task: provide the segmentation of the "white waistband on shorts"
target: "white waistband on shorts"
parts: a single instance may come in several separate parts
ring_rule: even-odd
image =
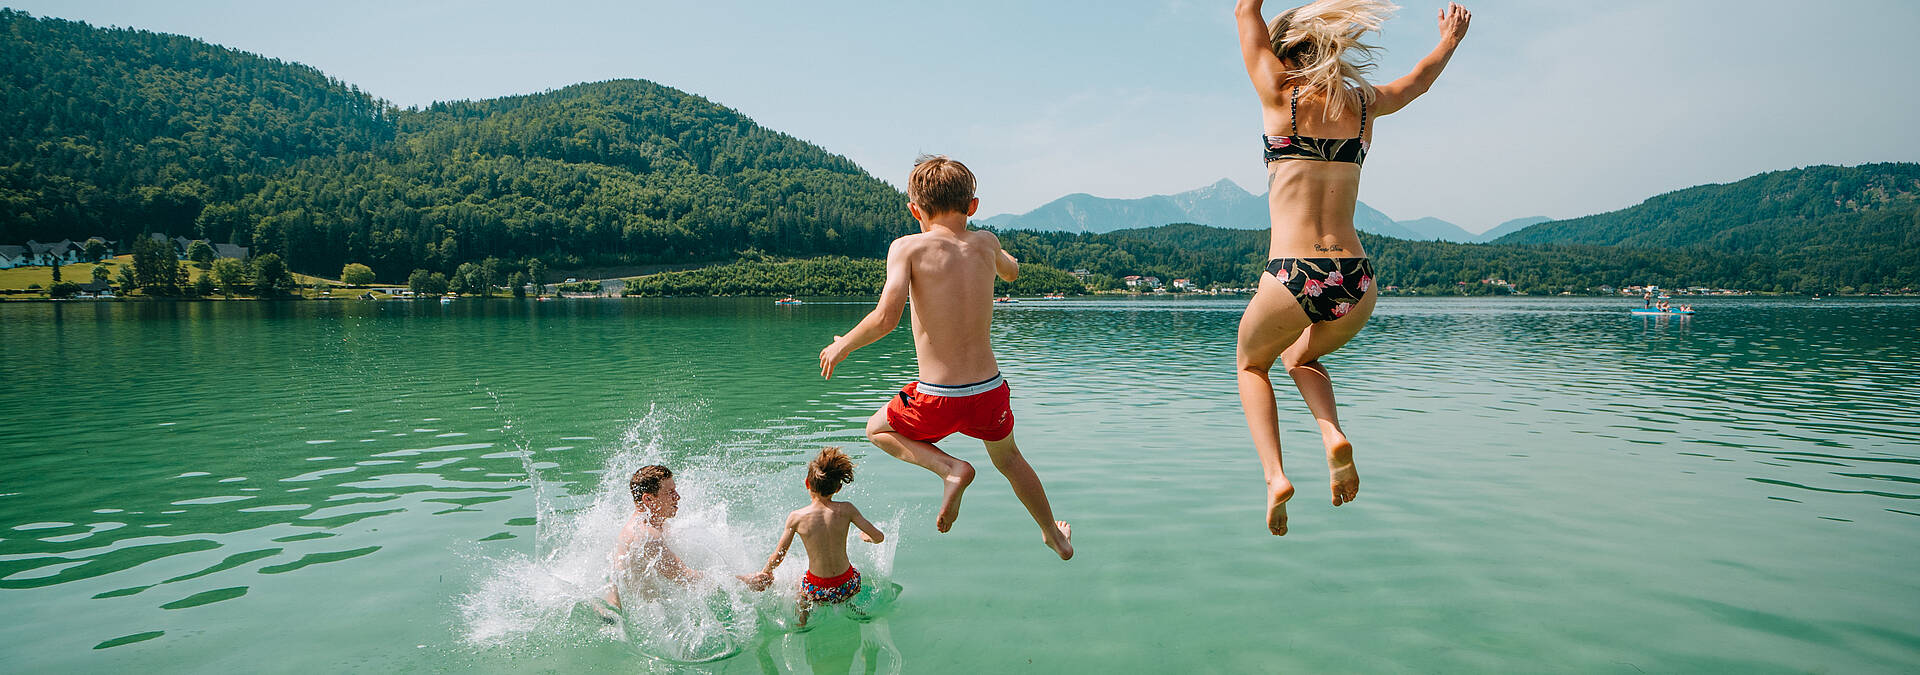
[[[917,384],[916,391],[921,394],[943,397],[966,397],[990,391],[1004,384],[1005,380],[999,373],[987,380],[973,384],[952,386],[931,384],[923,382]]]

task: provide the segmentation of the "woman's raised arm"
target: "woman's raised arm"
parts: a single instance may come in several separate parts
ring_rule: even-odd
[[[1375,115],[1383,116],[1400,110],[1428,91],[1447,64],[1455,50],[1467,32],[1472,13],[1456,3],[1449,3],[1448,7],[1440,11],[1438,20],[1441,37],[1439,44],[1406,75],[1390,83],[1376,87],[1377,96],[1373,107]]]
[[[1247,72],[1255,88],[1263,99],[1278,99],[1281,95],[1279,86],[1287,68],[1273,52],[1270,35],[1266,22],[1261,13],[1262,0],[1238,0],[1234,9],[1241,49]]]

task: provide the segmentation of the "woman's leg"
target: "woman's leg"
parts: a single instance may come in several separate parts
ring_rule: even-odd
[[[1281,459],[1276,403],[1269,371],[1284,349],[1293,344],[1310,322],[1304,311],[1282,282],[1271,275],[1262,273],[1258,291],[1245,310],[1240,324],[1236,359],[1239,395],[1248,427],[1264,472],[1268,490],[1268,528],[1273,535],[1284,535],[1287,530],[1286,502],[1293,494],[1293,487],[1284,474]]]
[[[1335,398],[1328,371],[1319,359],[1343,346],[1363,328],[1374,307],[1376,294],[1370,291],[1355,306],[1353,310],[1341,318],[1312,325],[1282,354],[1281,360],[1319,425],[1328,458],[1332,503],[1336,506],[1355,500],[1359,481],[1352,457],[1352,446],[1339,424]]]

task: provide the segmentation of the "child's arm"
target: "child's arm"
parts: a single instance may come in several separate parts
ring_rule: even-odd
[[[1439,76],[1468,30],[1471,14],[1456,3],[1449,3],[1448,7],[1439,13],[1440,42],[1429,55],[1424,58],[1406,75],[1390,83],[1376,87],[1377,95],[1372,112],[1378,117],[1398,111],[1429,90]]]
[[[886,265],[886,279],[876,308],[844,336],[836,336],[834,341],[820,352],[820,367],[823,378],[830,378],[834,367],[853,351],[880,339],[897,327],[907,301],[911,266],[904,237],[894,241],[889,250]]]
[[[1009,282],[1015,281],[1018,276],[1018,260],[1002,247],[996,235],[990,232],[984,233],[992,240],[996,249],[995,262],[996,274],[1002,279]]]
[[[848,507],[850,520],[859,530],[861,539],[867,543],[878,544],[884,542],[884,533],[875,526],[862,515],[857,508],[849,503]]]
[[[794,517],[790,514],[784,526],[782,535],[773,554],[769,556],[766,566],[762,570],[761,574],[770,577],[774,569],[782,563],[790,547],[795,533]]]

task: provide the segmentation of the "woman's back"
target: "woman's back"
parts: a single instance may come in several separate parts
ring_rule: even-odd
[[[1364,159],[1364,148],[1371,143],[1372,119],[1363,122],[1359,111],[1347,111],[1335,119],[1328,119],[1326,97],[1302,92],[1296,102],[1289,86],[1287,99],[1262,101],[1262,114],[1269,157],[1282,156],[1268,162],[1268,194],[1272,223],[1269,257],[1344,257],[1365,255],[1352,222],[1356,206],[1362,163],[1275,153],[1276,146],[1319,144],[1328,148],[1359,142],[1361,149],[1346,148],[1343,157]]]

